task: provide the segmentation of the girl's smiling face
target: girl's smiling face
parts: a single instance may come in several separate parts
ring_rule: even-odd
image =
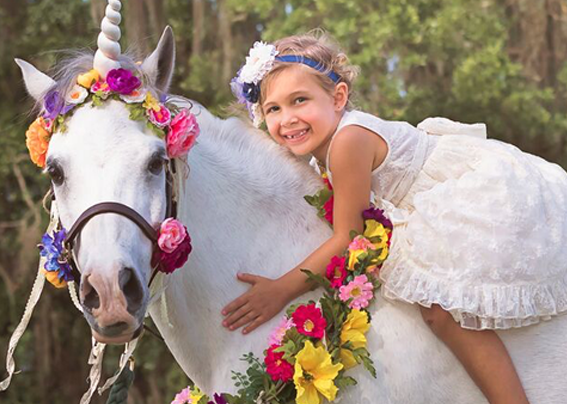
[[[269,133],[278,143],[286,146],[296,155],[300,156],[312,154],[320,160],[324,160],[330,140],[338,125],[348,98],[348,86],[344,83],[340,83],[335,86],[333,94],[324,88],[311,67],[298,64],[286,68],[278,72],[267,84],[266,95],[262,101],[262,109]]]

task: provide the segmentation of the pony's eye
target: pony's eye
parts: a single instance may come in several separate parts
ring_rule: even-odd
[[[155,175],[159,175],[161,173],[166,162],[166,160],[160,157],[156,157],[151,159],[148,165],[148,171]]]
[[[47,168],[47,172],[52,181],[54,185],[59,186],[63,184],[65,177],[64,179],[64,174],[62,169],[59,165],[55,164],[56,165],[52,165]]]

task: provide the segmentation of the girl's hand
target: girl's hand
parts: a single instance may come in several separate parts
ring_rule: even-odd
[[[287,294],[280,280],[273,280],[260,276],[249,274],[239,274],[237,276],[238,280],[248,283],[253,286],[248,291],[224,307],[221,313],[225,318],[222,324],[232,331],[246,325],[243,331],[243,335],[249,333],[265,322],[269,320],[281,311],[288,302]]]

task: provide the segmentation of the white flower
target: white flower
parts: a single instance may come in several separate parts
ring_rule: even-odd
[[[88,90],[81,86],[76,84],[77,85],[74,85],[71,91],[66,95],[65,100],[67,104],[71,104],[76,105],[81,104],[87,97],[89,93]]]
[[[144,101],[146,97],[147,91],[148,90],[142,89],[138,89],[127,95],[120,95],[120,98],[124,101],[129,104],[134,103],[140,103]]]
[[[260,41],[256,41],[250,50],[249,54],[246,58],[246,63],[243,67],[240,72],[239,78],[241,82],[258,84],[262,79],[272,68],[277,52],[275,46]]]

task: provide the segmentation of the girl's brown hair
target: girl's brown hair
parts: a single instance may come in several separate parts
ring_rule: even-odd
[[[332,71],[336,73],[340,78],[338,82],[343,82],[347,84],[349,91],[349,104],[347,104],[347,109],[351,108],[352,85],[358,74],[359,68],[350,63],[346,54],[340,50],[339,46],[330,36],[320,29],[317,29],[301,35],[295,35],[283,38],[274,43],[279,56],[290,55],[303,56],[313,60],[323,67],[323,71],[319,71],[315,69],[310,69],[317,78],[322,86],[329,94],[333,94],[336,83],[331,80],[327,74]],[[297,65],[297,63],[282,62],[276,60],[273,67],[270,71],[263,79],[260,86],[260,105],[265,98],[267,87],[270,81],[286,68],[290,66]]]

